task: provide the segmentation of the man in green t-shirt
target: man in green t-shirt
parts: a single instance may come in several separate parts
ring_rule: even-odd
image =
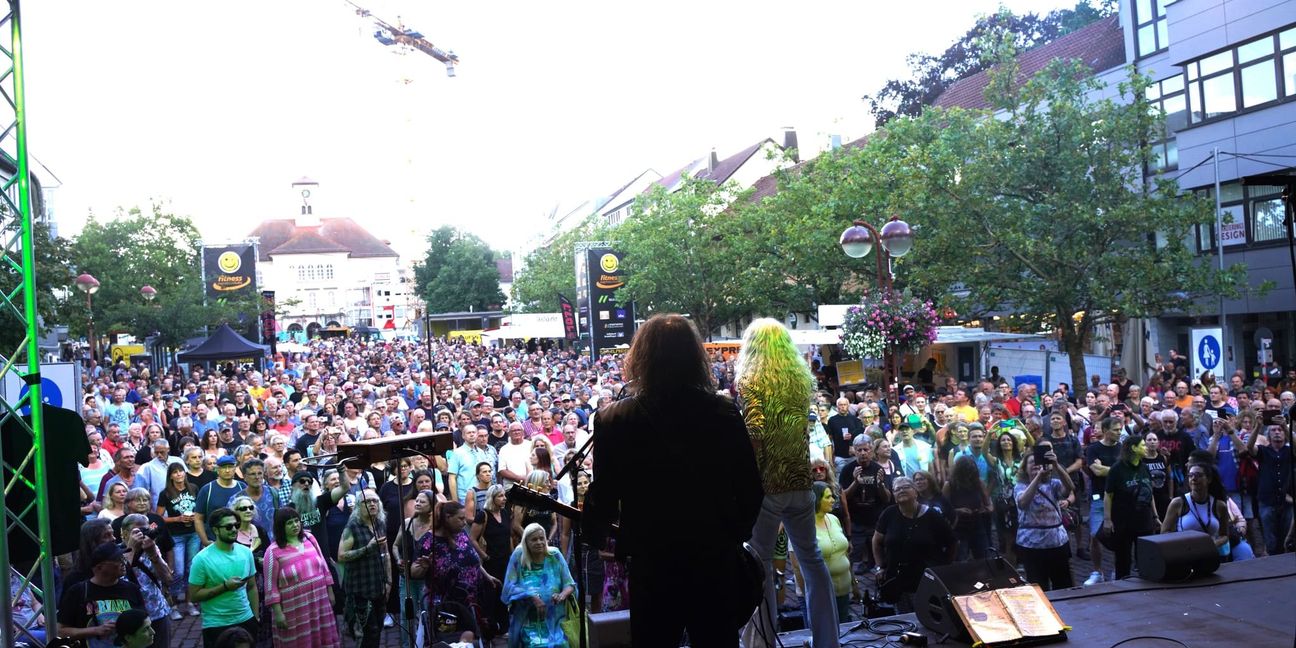
[[[214,543],[204,548],[194,557],[189,576],[189,601],[200,604],[203,624],[202,635],[205,648],[212,648],[220,634],[230,626],[241,626],[256,639],[259,620],[259,599],[255,579],[255,562],[250,548],[236,543],[238,522],[235,513],[229,508],[222,507],[213,511],[209,517],[215,538]]]

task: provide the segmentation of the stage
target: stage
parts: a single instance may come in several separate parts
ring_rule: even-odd
[[[1296,553],[1221,565],[1215,574],[1178,584],[1158,583],[1135,578],[1088,587],[1048,592],[1049,598],[1062,621],[1072,627],[1067,642],[1083,647],[1107,647],[1135,637],[1167,637],[1193,648],[1216,646],[1243,646],[1247,648],[1290,647],[1296,644]],[[861,630],[844,635],[841,642],[856,646],[887,645],[884,639]],[[809,637],[808,630],[780,634],[784,647],[801,647]],[[924,628],[913,614],[887,618],[912,622],[933,646],[941,638]],[[1120,644],[1155,648],[1180,645],[1171,640],[1145,639]],[[968,646],[965,642],[949,639],[943,646]],[[858,625],[854,622],[840,626],[842,633]]]

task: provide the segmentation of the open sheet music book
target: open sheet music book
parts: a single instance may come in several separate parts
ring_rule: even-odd
[[[970,634],[974,645],[990,645],[1015,642],[1024,639],[1057,637],[1067,629],[1038,585],[1026,585],[1013,588],[998,589],[967,595],[952,597],[954,605]]]

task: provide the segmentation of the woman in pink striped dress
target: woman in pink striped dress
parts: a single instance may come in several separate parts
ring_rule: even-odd
[[[295,509],[284,507],[276,511],[274,523],[276,540],[267,549],[264,556],[265,603],[273,612],[273,637],[276,647],[324,648],[341,646],[333,608],[333,582],[321,549],[313,536],[303,531],[300,515]]]

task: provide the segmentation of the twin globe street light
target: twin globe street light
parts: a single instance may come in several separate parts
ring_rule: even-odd
[[[850,258],[863,258],[871,252],[875,243],[879,244],[879,251],[875,256],[878,285],[888,294],[892,293],[893,281],[890,265],[892,257],[899,258],[909,253],[914,245],[914,234],[909,224],[893,215],[890,220],[879,231],[864,220],[854,220],[853,225],[844,230],[840,238],[839,243],[844,253]],[[888,347],[884,353],[883,364],[884,379],[889,390],[899,375],[899,367],[893,352]]]
[[[100,282],[94,277],[87,273],[83,273],[74,279],[76,287],[86,294],[87,339],[90,349],[90,360],[97,361],[97,345],[93,325],[92,296],[100,289]]]
[[[96,278],[88,273],[81,273],[74,281],[75,286],[86,294],[87,334],[87,339],[90,349],[90,360],[97,360],[97,343],[94,332],[93,323],[92,296],[99,291],[101,284]],[[150,285],[144,285],[139,292],[145,300],[151,302],[157,297],[157,290]]]

